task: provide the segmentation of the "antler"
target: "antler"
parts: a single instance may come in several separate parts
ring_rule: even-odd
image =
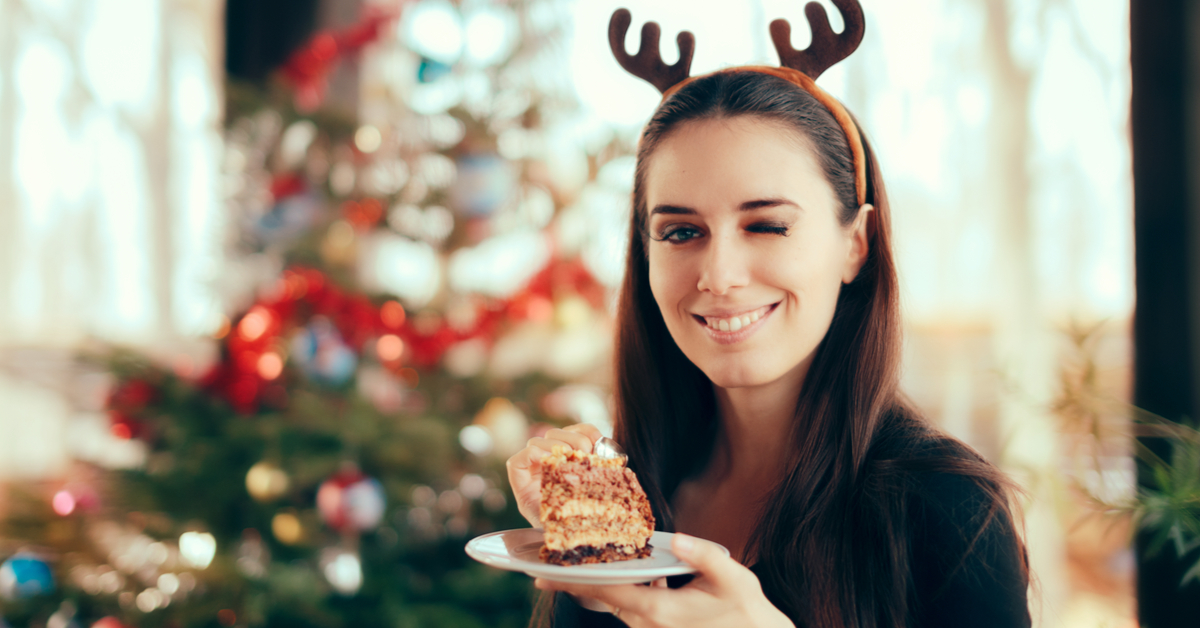
[[[653,21],[645,23],[642,28],[640,46],[636,55],[630,56],[626,51],[624,42],[631,20],[631,12],[622,8],[613,13],[609,27],[609,40],[612,51],[620,65],[630,73],[647,81],[664,93],[673,86],[688,78],[696,41],[690,31],[683,31],[678,34],[677,43],[680,53],[680,58],[675,64],[668,66],[662,60],[659,43],[661,31],[659,25]]]
[[[812,43],[804,51],[796,51],[791,44],[791,28],[788,20],[778,19],[770,23],[770,32],[783,65],[802,72],[814,80],[822,73],[854,52],[863,39],[865,24],[862,7],[857,0],[832,0],[842,15],[845,26],[839,35],[833,32],[825,9],[816,2],[809,2],[804,10],[812,32]]]

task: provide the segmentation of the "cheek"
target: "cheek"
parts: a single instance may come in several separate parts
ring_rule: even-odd
[[[650,250],[648,261],[649,271],[648,275],[650,287],[655,299],[664,315],[673,307],[672,303],[677,300],[681,287],[686,285],[686,281],[680,274],[682,269],[678,263],[672,263],[671,256]]]
[[[801,246],[791,246],[770,258],[770,263],[760,265],[760,275],[768,283],[779,287],[790,293],[795,293],[804,305],[814,305],[828,301],[835,300],[842,284],[842,265],[836,247],[824,246],[819,241],[811,243],[795,243]]]

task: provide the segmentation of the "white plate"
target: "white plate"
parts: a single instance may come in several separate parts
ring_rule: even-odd
[[[608,585],[645,583],[667,576],[693,573],[697,571],[671,552],[672,532],[654,532],[650,541],[652,548],[651,557],[598,564],[567,566],[544,563],[537,556],[543,544],[542,529],[517,529],[483,535],[468,542],[465,549],[469,556],[484,564],[506,570],[523,572],[531,576],[568,583]],[[726,548],[721,547],[725,554],[730,554]]]

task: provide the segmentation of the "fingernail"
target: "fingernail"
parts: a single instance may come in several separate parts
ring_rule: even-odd
[[[694,547],[694,538],[684,534],[678,533],[675,535],[674,548],[677,553],[684,554],[690,553]]]
[[[545,582],[543,579],[539,578],[535,578],[534,584],[535,588],[540,589],[544,589],[545,587]]]

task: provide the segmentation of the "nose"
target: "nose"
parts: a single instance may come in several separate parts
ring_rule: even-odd
[[[749,244],[737,241],[736,237],[724,236],[713,234],[703,255],[697,289],[702,292],[707,291],[718,296],[724,296],[732,289],[745,286],[749,283]]]

